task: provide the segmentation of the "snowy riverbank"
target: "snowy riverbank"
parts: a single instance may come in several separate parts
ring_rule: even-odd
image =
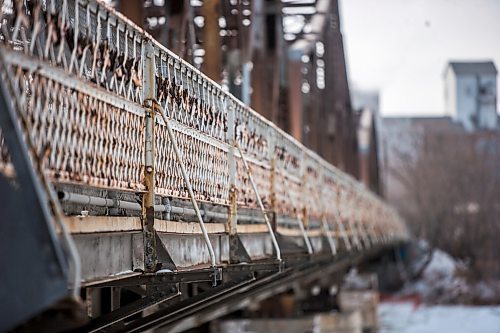
[[[496,333],[500,332],[500,306],[426,306],[424,305],[418,306],[410,302],[382,302],[379,306],[380,333],[485,333]]]

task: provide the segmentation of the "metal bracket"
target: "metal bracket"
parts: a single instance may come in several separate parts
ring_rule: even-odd
[[[230,263],[235,264],[244,262],[245,263],[250,263],[253,261],[252,260],[250,256],[246,250],[241,240],[237,234],[229,234],[229,241],[230,259]]]
[[[168,269],[172,271],[177,271],[177,268],[175,264],[164,245],[156,231],[155,230],[156,247],[158,264],[157,262],[157,270],[160,269]]]
[[[165,197],[162,198],[162,203],[166,208],[164,212],[163,213],[163,219],[169,221],[171,218],[171,212],[172,208],[171,203],[169,198]]]
[[[283,251],[283,253],[290,254],[303,254],[308,251],[291,240],[287,237],[280,234],[281,233],[276,233],[278,243],[280,247]]]
[[[209,276],[211,277],[212,285],[213,287],[217,286],[217,283],[218,281],[222,281],[223,277],[221,268],[213,267],[211,269],[212,271]]]

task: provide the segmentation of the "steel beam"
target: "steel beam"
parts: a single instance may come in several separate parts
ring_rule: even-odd
[[[258,279],[242,280],[236,280],[205,292],[185,301],[180,302],[134,322],[124,328],[122,332],[136,332],[153,328],[161,328],[170,332],[180,332],[197,326],[204,322],[212,320],[225,314],[233,312],[248,305],[253,300],[261,300],[285,291],[297,283],[309,283],[330,274],[347,269],[350,265],[354,265],[375,255],[382,248],[378,248],[363,253],[343,255],[321,261],[310,261],[294,268],[287,269],[279,273],[271,273]]]
[[[219,30],[219,19],[221,12],[220,0],[203,0],[202,10],[204,18],[203,39],[203,46],[205,50],[205,55],[202,67],[204,73],[210,78],[216,82],[220,82],[222,71],[222,67],[221,65],[222,61],[221,46]]]
[[[159,273],[146,273],[119,280],[105,282],[101,284],[93,285],[93,287],[121,287],[139,285],[146,285],[150,286],[161,285],[174,285],[180,283],[211,282],[215,279],[218,281],[222,280],[223,269],[218,267],[215,271],[212,269],[203,269],[188,271],[183,271]]]
[[[171,286],[168,290],[146,296],[138,300],[128,304],[106,314],[100,316],[94,319],[84,326],[79,328],[76,332],[95,332],[100,331],[124,320],[144,310],[149,307],[160,304],[166,301],[171,300],[179,296],[180,294],[177,287]]]

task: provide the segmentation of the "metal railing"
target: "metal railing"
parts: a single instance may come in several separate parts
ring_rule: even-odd
[[[100,2],[79,0],[49,0],[45,3],[37,2],[27,8],[24,1],[3,1],[0,16],[0,42],[5,61],[14,75],[9,85],[20,92],[21,113],[27,121],[26,129],[36,146],[36,154],[42,158],[45,169],[53,182],[112,189],[123,191],[147,191],[144,180],[145,156],[145,117],[150,107],[146,102],[153,101],[164,111],[175,140],[170,139],[166,122],[160,117],[154,117],[154,194],[205,202],[232,207],[258,209],[261,201],[262,210],[294,218],[305,224],[309,220],[324,221],[327,236],[332,231],[342,238],[346,246],[380,242],[407,235],[404,224],[395,211],[353,178],[335,168],[275,125],[238,100],[202,73],[161,45],[145,32],[113,9]],[[0,166],[8,164],[8,156],[2,148]],[[179,168],[178,156],[182,156],[185,171]],[[145,67],[154,69],[145,74]],[[330,243],[334,252],[335,243]]]

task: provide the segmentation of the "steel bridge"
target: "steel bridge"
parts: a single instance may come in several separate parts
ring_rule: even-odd
[[[333,166],[246,105],[115,10],[101,2],[78,0],[54,0],[45,2],[15,1],[2,4],[0,53],[2,110],[1,115],[0,195],[5,205],[1,215],[2,267],[10,272],[2,278],[0,330],[11,328],[47,309],[67,315],[61,327],[91,331],[103,330],[134,331],[158,327],[180,332],[291,288],[296,283],[306,283],[330,276],[408,237],[398,214],[357,180]],[[84,317],[66,312],[79,307],[84,309]],[[41,319],[38,324],[51,328],[50,323]],[[69,296],[71,306],[60,305]]]

